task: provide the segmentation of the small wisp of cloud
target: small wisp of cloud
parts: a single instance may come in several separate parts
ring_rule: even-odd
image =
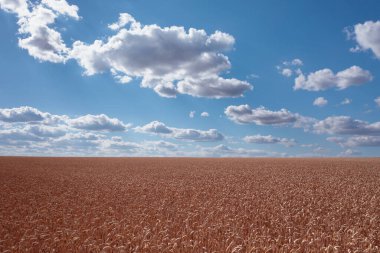
[[[208,112],[203,112],[199,115],[202,117],[206,118],[210,116]]]
[[[323,97],[319,97],[315,99],[313,103],[314,106],[323,107],[327,105],[328,104],[328,100]]]

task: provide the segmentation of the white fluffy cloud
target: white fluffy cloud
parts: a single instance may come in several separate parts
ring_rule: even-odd
[[[116,118],[111,118],[104,114],[99,114],[101,115],[87,115],[72,119],[69,120],[69,122],[70,126],[74,128],[87,130],[102,131],[112,131],[110,132],[119,131],[124,131],[130,126],[125,124],[120,120]]]
[[[348,116],[335,116],[333,117],[329,117],[314,124],[314,131],[317,133],[337,134],[346,135],[380,135],[380,122],[370,123],[363,121],[354,119]]]
[[[194,118],[195,117],[195,113],[197,112],[193,111],[190,111],[189,116],[190,118]]]
[[[0,121],[9,122],[26,122],[41,121],[45,119],[47,115],[47,114],[40,111],[34,108],[26,106],[21,106],[23,107],[13,108],[1,108],[0,111]]]
[[[285,66],[301,66],[303,65],[303,61],[301,59],[297,58],[294,59],[290,61],[284,61],[283,64]]]
[[[168,155],[173,156],[177,155],[178,148],[177,144],[160,140],[161,141],[140,141],[140,143],[125,141],[119,136],[114,136],[115,132],[125,132],[129,126],[118,119],[109,117],[103,114],[97,115],[87,115],[75,118],[71,118],[65,115],[56,115],[46,112],[42,112],[34,107],[23,107],[4,109],[0,108],[0,155],[61,155],[84,156],[88,155],[93,156],[132,156],[153,156]],[[213,131],[208,131],[200,132],[198,137],[193,133],[174,129],[178,139],[183,138],[197,138],[201,141],[205,138],[211,138]]]
[[[76,41],[70,54],[71,58],[76,59],[80,65],[84,68],[87,75],[110,71],[119,79],[130,80],[134,78],[141,78],[141,87],[154,89],[159,95],[166,97],[174,97],[179,93],[193,96],[214,98],[233,97],[239,97],[246,91],[253,88],[249,83],[235,79],[225,79],[219,75],[229,69],[231,65],[228,59],[223,53],[233,47],[235,40],[231,35],[217,31],[209,36],[205,31],[192,28],[186,30],[182,27],[175,26],[167,27],[161,27],[157,25],[142,25],[138,22],[128,13],[122,13],[118,22],[110,25],[110,28],[118,32],[105,41],[97,40],[90,45],[80,41]]]
[[[47,112],[43,112],[35,108],[27,106],[20,106],[22,107],[8,108],[0,108],[0,123],[3,122],[10,124],[15,123],[23,123],[36,124],[40,124],[48,126],[49,125],[53,126],[54,125],[61,124],[65,125],[69,119],[69,117],[65,115],[57,115],[51,114]]]
[[[237,123],[246,124],[253,123],[259,125],[276,125],[294,123],[302,117],[298,114],[292,113],[286,109],[282,109],[278,111],[273,111],[269,110],[262,106],[254,109],[252,109],[249,105],[245,104],[246,105],[233,106],[229,106],[225,109],[225,113],[228,118]]]
[[[179,93],[186,94],[197,97],[219,98],[232,97],[241,97],[245,91],[253,89],[252,87],[248,82],[239,80],[234,78],[230,79],[226,79],[221,77],[213,76],[199,79],[187,78],[185,80],[179,81],[177,85]]]
[[[280,144],[284,145],[288,147],[295,145],[296,141],[294,139],[290,139],[286,138],[275,137],[271,135],[253,135],[249,136],[245,136],[243,139],[244,141],[248,143],[263,144]]]
[[[142,26],[128,13],[122,13],[119,15],[119,19],[118,21],[114,23],[109,25],[108,27],[112,30],[118,30],[124,27],[129,24],[131,24],[135,26]]]
[[[378,106],[380,107],[380,96],[376,98],[375,97],[374,101],[377,105]]]
[[[153,121],[143,126],[135,128],[136,131],[138,132],[142,132],[158,134],[170,134],[174,131],[171,128],[167,127],[164,123],[157,121]]]
[[[0,8],[8,12],[15,13],[19,17],[25,16],[29,14],[28,5],[26,0],[0,0]]]
[[[294,90],[298,90],[319,91],[326,90],[332,88],[337,88],[338,90],[342,90],[347,88],[351,86],[360,85],[370,82],[373,78],[372,74],[368,71],[361,68],[357,66],[353,66],[335,74],[332,70],[326,68],[309,74],[306,76],[301,72],[295,80]]]
[[[196,141],[206,142],[213,141],[220,141],[224,139],[224,136],[215,129],[210,129],[205,131],[201,130],[191,129],[174,129],[173,133],[173,137],[177,139],[189,140]]]
[[[292,70],[288,68],[284,68],[283,70],[282,68],[281,74],[286,77],[288,77],[292,76],[293,72]]]
[[[292,62],[292,65],[298,66],[302,66],[303,64],[302,60],[301,60],[297,58],[298,59],[294,59]]]
[[[36,124],[30,125],[30,122],[22,122],[12,123],[11,128],[5,128],[0,124],[0,145],[6,148],[17,147],[33,147],[40,146],[38,147],[48,146],[52,140],[61,138],[68,133],[68,129],[63,126],[48,126],[41,124]],[[33,150],[30,150],[31,153]]]
[[[115,136],[114,127],[115,123],[126,125],[119,120],[113,119],[103,115],[90,115],[74,118],[64,115],[56,115],[46,112],[42,112],[35,108],[27,107],[27,109],[22,108],[0,109],[2,113],[6,110],[6,121],[0,120],[0,155],[34,155],[55,156],[59,155],[68,156],[187,156],[243,157],[284,156],[285,154],[262,150],[238,148],[221,145],[210,147],[198,145],[194,146],[194,142],[211,142],[224,140],[224,136],[215,129],[203,130],[177,128],[169,127],[162,123],[157,121],[152,122],[144,126],[135,128],[136,132],[149,133],[178,140],[188,140],[192,142],[182,142],[180,146],[176,143],[160,140],[142,140],[138,142],[128,141],[121,136]],[[24,117],[20,118],[20,112],[13,119],[10,112],[19,112],[24,110],[33,112],[41,117],[36,118]],[[110,120],[113,127],[108,126]],[[285,144],[285,139],[280,140]],[[103,125],[104,121],[109,122]]]
[[[200,116],[203,117],[209,117],[209,113],[207,112],[202,112]]]
[[[66,2],[66,0],[42,0],[41,3],[46,6],[50,8],[52,10],[60,14],[68,16],[77,20],[80,18],[78,14],[79,8],[75,5],[71,5]]]
[[[75,19],[79,19],[78,13],[78,7],[74,5],[70,5],[64,0],[42,0],[41,2],[33,3],[26,0],[0,0],[0,8],[9,12],[17,14],[19,27],[18,34],[20,34],[18,43],[21,48],[26,49],[31,56],[41,61],[48,61],[57,63],[66,61],[69,51],[60,34],[55,28],[52,28],[58,16],[67,16]]]
[[[224,136],[215,129],[204,130],[190,129],[176,128],[167,126],[163,123],[158,121],[153,121],[143,126],[137,127],[136,126],[135,131],[142,133],[147,133],[158,134],[164,137],[167,137],[177,139],[193,141],[202,142],[209,142],[220,141],[224,139]]]
[[[97,40],[92,43],[87,43],[80,41],[74,41],[72,48],[67,47],[60,33],[55,27],[55,21],[59,16],[68,17],[79,20],[78,6],[69,4],[64,0],[43,0],[33,3],[26,0],[0,0],[0,9],[17,14],[19,29],[19,46],[27,50],[30,55],[41,61],[48,61],[58,63],[70,60],[76,60],[80,66],[84,68],[86,76],[104,72],[110,72],[118,82],[127,83],[135,79],[141,80],[141,87],[153,89],[159,95],[165,97],[175,97],[179,94],[186,94],[197,97],[217,98],[234,97],[241,97],[245,91],[252,90],[252,85],[247,82],[233,78],[225,78],[221,76],[231,68],[231,63],[224,53],[232,49],[235,42],[234,36],[218,31],[208,35],[204,30],[191,28],[187,30],[179,26],[161,27],[155,24],[149,25],[142,25],[128,13],[121,13],[118,21],[108,26],[116,33],[104,40]]]
[[[276,67],[280,74],[286,77],[290,77],[294,74],[292,73],[296,73],[300,72],[299,67],[303,65],[303,61],[300,59],[296,58],[290,61],[285,61],[281,63],[283,64],[276,66]]]
[[[354,119],[348,116],[337,116],[335,117],[329,117],[316,123],[314,126],[314,131],[320,134],[324,134],[341,135],[339,136],[334,136],[326,138],[328,141],[336,143],[342,147],[346,148],[349,147],[380,147],[380,122],[368,123],[369,122]],[[342,155],[349,155],[347,156],[355,155],[354,153],[350,154],[348,149],[346,152],[342,152]]]
[[[0,108],[0,122],[11,123],[29,123],[34,125],[29,126],[30,130],[42,132],[47,130],[49,126],[58,126],[70,128],[99,131],[107,131],[111,132],[118,131],[125,131],[131,125],[125,124],[120,120],[115,118],[111,118],[104,114],[96,115],[86,115],[75,118],[71,118],[65,115],[55,115],[45,112],[43,112],[35,108],[26,106],[14,108]]]
[[[328,104],[328,101],[323,97],[319,97],[314,100],[313,105],[320,107],[322,107]]]
[[[376,57],[380,59],[380,21],[368,21],[364,23],[355,24],[352,34],[352,38],[356,41],[357,45],[356,47],[351,49],[351,51],[363,51],[370,50]]]

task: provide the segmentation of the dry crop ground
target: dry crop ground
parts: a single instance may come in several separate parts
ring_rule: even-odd
[[[380,159],[216,159],[160,158],[20,158],[1,157],[0,162],[0,252],[235,252],[380,252]]]

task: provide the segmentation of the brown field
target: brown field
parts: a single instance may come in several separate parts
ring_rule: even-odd
[[[380,252],[380,159],[224,159],[144,158],[19,158],[1,157],[0,162],[0,252],[235,252]]]

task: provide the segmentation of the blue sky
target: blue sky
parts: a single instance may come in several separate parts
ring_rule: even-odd
[[[365,1],[300,1],[170,1],[135,0],[115,1],[85,1],[45,0],[37,1],[15,0],[0,0],[0,130],[0,155],[158,156],[378,156],[380,149],[380,89],[378,84],[380,61],[380,2],[373,0]]]

